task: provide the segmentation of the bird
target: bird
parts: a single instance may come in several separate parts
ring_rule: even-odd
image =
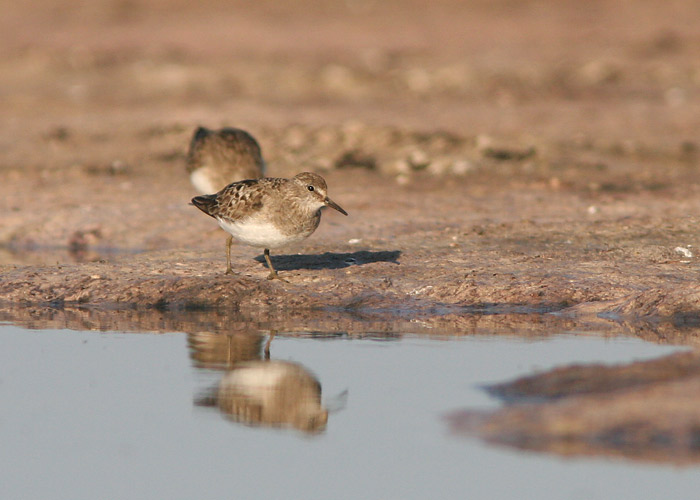
[[[225,128],[214,130],[200,126],[195,131],[191,139],[186,159],[186,169],[190,176],[190,181],[201,194],[215,193],[231,182],[249,179],[260,178],[264,176],[266,167],[262,155],[260,146],[253,136],[244,130],[236,128]]]
[[[329,412],[321,403],[322,388],[319,380],[307,369],[299,363],[275,360],[239,362],[231,371],[227,371],[216,388],[208,398],[202,398],[199,404],[217,406],[223,414],[235,421],[251,426],[292,428],[311,434],[323,432],[326,428]]]
[[[328,197],[326,181],[320,175],[309,172],[302,172],[291,178],[271,178],[251,179],[234,182],[214,194],[203,195],[192,198],[192,204],[203,212],[217,220],[221,228],[231,235],[227,240],[227,263],[226,274],[232,274],[230,255],[232,237],[246,245],[264,249],[264,257],[270,270],[267,279],[281,279],[271,263],[270,250],[301,241],[310,236],[316,229],[320,222],[322,208],[329,207],[347,216],[347,212]]]

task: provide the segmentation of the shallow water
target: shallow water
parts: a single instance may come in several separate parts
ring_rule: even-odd
[[[605,459],[567,459],[500,448],[449,433],[444,416],[457,409],[493,408],[500,404],[479,387],[572,362],[623,362],[660,356],[678,349],[633,339],[562,335],[536,340],[502,336],[474,336],[439,340],[418,336],[387,339],[311,338],[276,336],[271,345],[271,360],[297,362],[321,382],[323,404],[331,410],[324,430],[312,434],[293,429],[244,425],[224,416],[218,407],[200,407],[194,403],[219,383],[224,374],[215,363],[203,363],[194,348],[201,344],[181,333],[161,334],[104,333],[61,330],[29,330],[0,325],[0,499],[265,498],[383,498],[587,499],[692,498],[700,486],[700,473],[693,467],[682,468]],[[247,358],[255,358],[262,339],[256,337]]]

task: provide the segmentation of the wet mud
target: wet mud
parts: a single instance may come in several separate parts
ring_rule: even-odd
[[[564,455],[613,456],[648,462],[672,462],[678,464],[697,464],[700,460],[700,409],[697,404],[697,395],[700,388],[700,356],[696,351],[668,356],[657,360],[633,363],[622,366],[575,366],[556,369],[544,374],[519,379],[513,382],[489,387],[488,392],[505,401],[506,406],[492,413],[461,411],[448,416],[451,431],[460,434],[477,435],[493,443],[527,450],[551,452]]]

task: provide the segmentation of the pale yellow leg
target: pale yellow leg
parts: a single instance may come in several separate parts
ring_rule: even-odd
[[[271,330],[267,341],[264,348],[264,355],[266,360],[270,360],[270,347],[272,340],[274,337],[276,332],[273,330]]]
[[[227,266],[225,274],[228,275],[233,273],[231,265],[230,253],[231,251],[231,246],[233,238],[230,234],[227,239],[226,246]]]
[[[264,251],[264,256],[270,270],[270,273],[267,278],[268,280],[277,279],[282,280],[280,281],[288,281],[284,279],[279,276],[274,268],[273,268],[270,257],[270,253],[269,249],[265,248]]]

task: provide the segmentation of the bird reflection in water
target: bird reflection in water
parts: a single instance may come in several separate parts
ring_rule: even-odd
[[[227,417],[234,421],[252,426],[290,428],[309,433],[319,433],[325,430],[328,418],[328,410],[321,404],[321,384],[304,366],[298,363],[270,359],[270,344],[274,335],[272,331],[263,349],[263,335],[249,332],[231,334],[196,333],[188,335],[192,359],[198,367],[227,370],[217,386],[195,401],[197,405],[216,407]]]
[[[205,332],[188,333],[188,342],[190,350],[190,356],[194,365],[198,368],[221,370],[229,370],[234,368],[238,363],[246,361],[259,360],[262,343],[264,336],[258,332],[241,331],[222,333]]]
[[[243,363],[225,375],[220,382],[216,399],[218,408],[232,419],[245,424],[276,427],[292,427],[305,432],[320,432],[325,430],[328,418],[328,412],[321,404],[321,386],[318,380],[301,364],[285,361],[267,360]]]

